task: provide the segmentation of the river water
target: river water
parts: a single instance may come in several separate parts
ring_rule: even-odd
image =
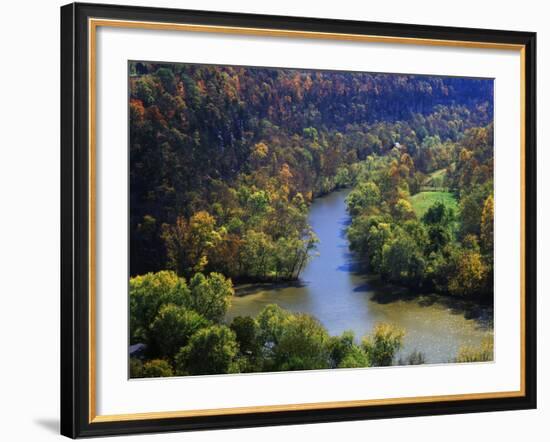
[[[317,249],[318,255],[313,257],[303,271],[298,282],[290,284],[250,284],[238,286],[226,319],[230,320],[236,316],[256,316],[265,305],[275,303],[290,311],[308,313],[319,319],[331,335],[338,335],[347,330],[353,330],[357,339],[369,333],[377,322],[391,322],[405,329],[404,347],[398,356],[405,356],[416,350],[423,353],[427,363],[445,363],[453,360],[461,345],[478,345],[484,337],[492,334],[491,310],[433,294],[414,295],[401,288],[381,284],[374,279],[358,271],[353,255],[350,251],[345,232],[350,220],[346,210],[345,199],[349,190],[341,190],[315,200],[310,209],[309,222],[320,240]]]

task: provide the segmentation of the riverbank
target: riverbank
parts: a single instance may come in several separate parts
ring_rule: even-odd
[[[492,310],[478,310],[472,305],[440,295],[428,294],[414,294],[406,289],[383,283],[371,275],[366,275],[358,271],[358,266],[350,249],[345,231],[350,219],[346,209],[345,199],[350,190],[341,190],[316,199],[311,205],[308,221],[319,238],[318,256],[313,257],[304,269],[299,282],[244,284],[236,286],[236,295],[226,316],[227,322],[237,316],[256,316],[267,304],[276,304],[289,311],[307,313],[315,316],[332,335],[338,335],[347,330],[352,330],[357,340],[370,333],[377,322],[389,322],[405,329],[404,346],[399,355],[405,356],[416,350],[423,353],[427,363],[444,363],[453,360],[462,345],[477,346],[487,337],[492,335]]]

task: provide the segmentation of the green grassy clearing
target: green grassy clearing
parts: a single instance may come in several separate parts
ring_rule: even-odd
[[[418,218],[421,218],[425,213],[434,203],[439,202],[443,202],[447,206],[453,208],[456,212],[458,209],[458,204],[456,199],[453,194],[449,192],[433,191],[423,191],[411,197],[410,200],[414,210]]]

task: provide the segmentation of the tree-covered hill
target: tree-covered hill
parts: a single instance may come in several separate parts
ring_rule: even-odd
[[[492,121],[493,82],[489,80],[445,77],[260,68],[131,62],[130,68],[130,207],[131,275],[172,268],[185,277],[204,270],[220,271],[233,278],[264,279],[294,279],[299,273],[316,241],[306,222],[307,206],[313,197],[339,187],[353,185],[369,155],[385,156],[396,149],[409,155],[415,166],[409,185],[411,194],[417,192],[426,179],[423,175],[448,166],[468,130],[486,126]]]

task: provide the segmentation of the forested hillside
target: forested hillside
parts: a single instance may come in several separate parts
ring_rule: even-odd
[[[188,278],[199,272],[217,271],[234,280],[273,280],[297,278],[317,240],[307,224],[308,205],[315,196],[368,181],[368,169],[383,164],[394,168],[393,177],[402,177],[382,192],[390,214],[398,200],[405,200],[433,185],[431,174],[442,169],[446,172],[432,179],[453,192],[460,186],[468,187],[468,200],[460,201],[461,207],[471,207],[472,226],[462,228],[460,239],[470,233],[481,235],[476,217],[492,188],[492,81],[424,76],[172,64],[130,63],[130,206],[131,276],[169,268]],[[485,190],[477,188],[479,183],[486,183]]]
[[[443,293],[477,301],[492,296],[493,224],[492,179],[493,175],[492,80],[420,76],[172,64],[130,63],[130,344],[144,344],[143,354],[131,358],[130,377],[142,377],[393,365],[408,333],[397,324],[378,323],[359,343],[353,329],[332,337],[320,320],[306,312],[293,313],[271,303],[256,315],[237,316],[228,322],[226,315],[235,296],[234,283],[296,281],[314,253],[318,239],[307,221],[310,204],[317,197],[339,188],[351,188],[346,204],[352,222],[346,232],[351,248],[366,272],[378,275],[379,279],[418,291]],[[492,339],[486,340],[481,347],[462,346],[452,361],[492,360]],[[398,364],[423,364],[424,354],[413,350]],[[330,293],[329,307],[337,310],[340,293]]]

